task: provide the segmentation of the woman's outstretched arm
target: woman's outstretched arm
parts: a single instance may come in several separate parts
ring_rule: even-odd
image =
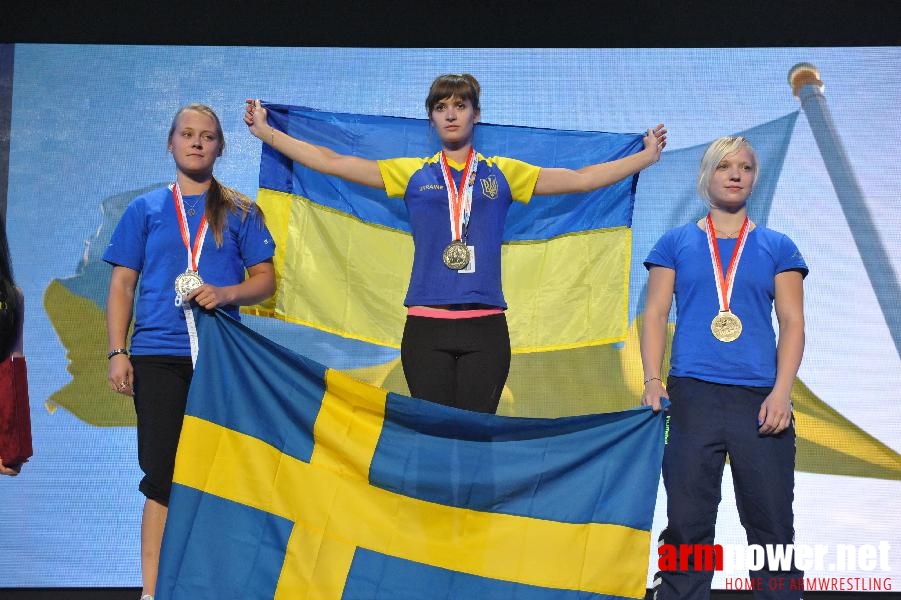
[[[267,120],[267,110],[261,106],[260,101],[247,99],[244,120],[253,135],[276,150],[299,164],[321,173],[336,176],[346,180],[379,189],[386,188],[376,161],[352,156],[342,155],[324,146],[315,145],[293,137],[270,126]]]
[[[649,166],[657,161],[666,143],[666,128],[661,124],[652,129],[648,129],[644,139],[645,148],[640,152],[617,160],[590,165],[576,170],[561,168],[542,168],[534,190],[534,195],[552,195],[588,192],[612,184]]]

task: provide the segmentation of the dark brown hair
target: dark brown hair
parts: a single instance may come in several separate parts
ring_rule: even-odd
[[[0,360],[5,360],[15,347],[18,340],[21,329],[22,311],[20,305],[20,297],[13,278],[11,259],[6,232],[5,223],[0,222]]]
[[[437,77],[431,85],[425,104],[429,118],[436,104],[445,98],[454,97],[470,101],[476,113],[480,112],[479,96],[480,92],[480,86],[477,80],[471,74],[445,74]]]
[[[213,233],[217,246],[221,247],[223,243],[223,234],[227,218],[226,211],[241,212],[242,222],[252,210],[259,215],[261,224],[263,215],[262,210],[246,196],[234,189],[223,185],[213,176],[207,195],[205,206],[205,213],[209,226]],[[177,126],[178,117],[184,112],[191,110],[211,117],[215,123],[217,136],[220,142],[219,155],[225,148],[225,137],[218,117],[211,107],[203,104],[193,103],[181,108],[175,115],[172,121],[167,139],[170,143]]]

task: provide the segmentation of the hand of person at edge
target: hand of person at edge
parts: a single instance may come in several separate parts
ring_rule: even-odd
[[[655,413],[661,411],[661,398],[668,398],[668,394],[666,389],[660,380],[654,379],[646,384],[641,400],[641,405],[646,406],[650,406]]]
[[[245,108],[244,121],[248,126],[252,134],[258,138],[265,141],[269,139],[270,131],[267,118],[269,112],[261,106],[260,100],[256,99],[247,99]]]
[[[792,408],[790,395],[784,394],[778,394],[772,391],[762,404],[758,416],[758,430],[761,435],[776,435],[782,432],[790,426],[792,421]]]
[[[24,463],[20,463],[16,465],[8,466],[4,464],[2,457],[0,457],[0,474],[5,475],[11,476],[15,476],[19,474],[21,467]]]
[[[652,156],[651,164],[655,163],[660,157],[662,151],[666,145],[666,136],[667,130],[663,124],[659,124],[652,129],[648,129],[643,139],[645,149],[643,150]]]

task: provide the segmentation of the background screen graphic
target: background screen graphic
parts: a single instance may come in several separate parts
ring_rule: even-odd
[[[812,544],[890,544],[890,571],[846,573],[901,578],[901,564],[892,552],[901,552],[901,413],[898,408],[899,338],[901,247],[896,140],[901,138],[901,48],[631,49],[517,49],[461,50],[203,47],[16,44],[12,53],[9,159],[6,217],[16,277],[26,296],[26,331],[35,455],[18,479],[0,478],[0,524],[0,548],[0,587],[139,586],[139,529],[141,502],[132,407],[105,389],[106,346],[103,311],[110,268],[98,259],[123,207],[138,193],[170,182],[175,172],[166,148],[166,133],[177,107],[195,101],[212,105],[222,120],[227,144],[215,174],[225,183],[255,197],[261,146],[240,120],[247,97],[341,112],[424,117],[423,101],[432,78],[446,72],[472,72],[482,84],[482,121],[544,128],[637,132],[664,121],[670,142],[660,162],[639,178],[635,215],[630,320],[634,324],[646,276],[640,264],[658,232],[670,226],[673,205],[701,207],[672,182],[695,179],[698,149],[720,135],[748,131],[755,145],[772,147],[760,165],[772,184],[764,199],[751,196],[752,211],[764,206],[767,225],[792,237],[812,270],[805,284],[807,347],[799,376],[808,412],[799,426],[799,455],[795,495],[797,543]],[[508,414],[549,416],[623,408],[640,402],[599,357],[605,352],[628,353],[625,347],[554,353],[520,365],[500,411]],[[244,317],[253,328],[310,357],[405,393],[395,351],[261,318]],[[825,105],[841,148],[820,148],[813,132],[824,125],[805,113],[786,80],[790,68],[803,61],[817,66],[824,84]],[[727,468],[716,534],[719,543],[744,544]],[[863,200],[842,211],[849,174],[833,182],[827,167],[842,152]],[[654,541],[665,523],[665,497],[661,486],[652,537]],[[623,358],[624,369],[640,376],[640,365],[634,356]],[[532,368],[542,362],[560,365],[559,370]],[[656,552],[650,549],[650,578],[656,566]],[[874,229],[860,228],[864,210]],[[825,568],[807,575],[837,576]],[[561,378],[573,387],[558,391]]]

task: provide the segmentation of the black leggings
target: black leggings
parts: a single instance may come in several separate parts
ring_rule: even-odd
[[[407,317],[401,348],[401,356],[404,373],[412,396],[441,404],[483,413],[495,414],[509,370],[511,357],[509,335],[505,315],[502,313],[483,317],[456,319],[447,319],[412,316]]]
[[[146,497],[168,506],[177,448],[185,412],[187,396],[193,373],[191,358],[175,356],[132,356],[131,360],[134,370],[134,402],[137,420],[138,454],[139,464],[145,475],[139,485],[139,489]]]

